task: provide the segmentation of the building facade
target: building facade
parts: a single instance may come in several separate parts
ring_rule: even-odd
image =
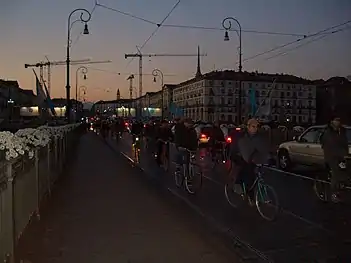
[[[228,71],[214,71],[181,83],[173,89],[173,102],[176,106],[184,109],[184,115],[195,120],[201,120],[211,122],[218,120],[224,122],[230,122],[239,123],[254,115],[258,109],[269,107],[269,111],[261,116],[258,110],[259,117],[266,118],[268,114],[271,120],[298,123],[314,123],[316,116],[316,88],[311,81],[293,76],[289,75],[282,75],[270,74]],[[242,120],[238,120],[239,91],[241,83],[241,112]]]
[[[315,82],[317,86],[317,97],[316,106],[317,110],[316,123],[320,124],[324,124],[330,121],[330,117],[335,114],[339,116],[344,124],[351,125],[351,109],[350,105],[351,97],[351,81],[345,78],[341,77],[332,77],[326,81],[320,80]]]

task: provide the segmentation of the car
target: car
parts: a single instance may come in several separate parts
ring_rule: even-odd
[[[213,126],[210,124],[197,124],[199,125],[195,125],[194,127],[197,133],[199,141],[199,144],[207,144],[209,142],[211,131]]]
[[[295,165],[301,165],[314,166],[322,168],[325,168],[325,164],[323,150],[320,143],[320,139],[322,134],[326,127],[326,125],[320,125],[318,126],[312,126],[305,130],[300,136],[294,137],[294,140],[292,141],[285,142],[279,145],[277,152],[277,163],[279,168],[283,170],[287,170],[291,169]],[[351,154],[351,126],[343,126],[346,128],[346,132],[348,140],[349,148],[349,154]]]

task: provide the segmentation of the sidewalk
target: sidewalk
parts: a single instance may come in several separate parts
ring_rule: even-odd
[[[198,222],[191,216],[180,213],[181,209],[171,205],[167,200],[162,200],[158,194],[137,177],[144,176],[140,171],[134,168],[122,157],[115,154],[99,137],[91,133],[82,137],[80,145],[77,151],[77,159],[73,164],[67,178],[58,188],[50,201],[49,206],[43,213],[41,221],[30,226],[20,242],[18,250],[18,259],[34,263],[49,263],[54,262],[75,263],[80,262],[155,263],[171,263],[202,262],[206,263],[239,262],[233,253],[227,249],[218,237],[213,237],[204,231],[199,231]]]

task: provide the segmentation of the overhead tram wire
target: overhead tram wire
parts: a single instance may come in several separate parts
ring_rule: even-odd
[[[75,40],[75,41],[72,42],[71,47],[72,49],[74,46],[79,40],[83,33],[83,29],[78,35]],[[95,13],[96,8],[98,5],[97,1],[95,1],[95,4],[93,8],[90,13],[91,15],[92,18],[94,11]]]
[[[87,66],[85,66],[89,69],[101,72],[117,75],[121,76],[122,75],[131,75],[131,73],[127,73],[114,71],[107,70],[93,67]],[[164,74],[164,76],[177,76],[180,74]],[[150,75],[150,76],[153,74],[146,74],[148,73],[142,75]],[[136,73],[134,73],[132,74],[136,75]]]
[[[149,24],[157,26],[158,24],[157,22],[137,16],[127,12],[101,4],[97,3],[97,6],[123,15],[132,18],[142,21]],[[224,29],[220,27],[212,27],[198,26],[188,25],[166,24],[162,24],[163,27],[176,28],[191,29],[204,30],[223,31]],[[242,32],[257,34],[277,35],[284,36],[302,37],[306,35],[305,34],[301,34],[284,32],[266,31],[252,30],[248,30],[242,29]],[[230,30],[235,32],[235,29]]]
[[[177,1],[177,2],[172,8],[169,12],[161,22],[162,23],[158,23],[156,28],[151,34],[138,49],[139,53],[145,46],[152,38],[157,32],[159,29],[163,24],[169,17],[180,3],[180,0]],[[133,57],[131,60],[129,60],[126,66],[126,68],[131,64],[134,59]]]
[[[324,34],[316,38],[309,41],[303,43],[299,45],[289,49],[285,50],[284,51],[272,56],[265,59],[266,60],[268,60],[286,55],[291,52],[295,50],[305,46],[314,42],[320,41],[321,40],[327,37],[336,33],[338,33],[346,30],[350,30],[351,28],[351,27],[346,27],[344,28],[327,33],[329,34]]]
[[[271,49],[264,51],[252,56],[243,59],[243,62],[246,62],[256,58],[270,53],[284,48],[291,45],[295,44],[299,42],[307,39],[310,38],[322,35],[327,35],[331,32],[326,32],[334,29],[348,24],[351,23],[351,20],[339,24],[325,29],[324,29],[312,34],[306,35],[298,39],[279,46],[277,46]]]

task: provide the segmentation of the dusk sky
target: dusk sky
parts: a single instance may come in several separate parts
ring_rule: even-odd
[[[91,11],[94,6],[95,0],[11,0],[1,1],[0,16],[0,58],[0,78],[19,81],[22,88],[35,90],[35,80],[31,69],[24,69],[24,63],[34,63],[45,60],[45,54],[53,61],[64,61],[66,52],[68,14],[76,8],[85,8]],[[223,19],[228,16],[234,17],[240,21],[243,30],[278,32],[307,35],[351,20],[351,0],[215,0],[181,0],[164,24],[187,25],[220,28]],[[85,35],[76,40],[83,28],[83,24],[76,23],[72,30],[73,45],[71,52],[73,60],[88,58],[95,60],[112,60],[111,64],[101,64],[89,65],[88,80],[79,79],[79,85],[87,86],[87,99],[92,102],[101,99],[115,99],[117,87],[121,90],[122,97],[128,98],[129,83],[126,79],[130,73],[138,74],[138,58],[131,63],[123,57],[125,53],[136,53],[136,45],[141,46],[157,26],[97,6],[94,11],[89,25],[90,35]],[[243,70],[273,73],[288,73],[312,79],[351,75],[351,23],[348,23],[349,30],[336,33],[275,58],[267,59],[278,53],[283,53],[283,49],[243,62]],[[224,31],[161,27],[143,48],[142,53],[195,53],[199,44],[202,51],[208,55],[202,59],[202,72],[226,68],[237,69],[238,53],[238,38],[235,32],[230,32],[230,42],[223,42]],[[196,72],[196,57],[155,57],[144,59],[143,68],[145,74],[150,74],[155,67],[162,70],[165,75],[164,83],[177,83],[191,78]],[[178,0],[100,0],[99,3],[158,23],[162,21]],[[242,50],[244,59],[275,47],[298,39],[298,36],[284,36],[243,32]],[[65,93],[65,66],[55,66],[52,70],[52,97],[63,97]],[[144,75],[144,92],[160,89],[160,83],[153,83],[152,75]],[[75,88],[75,73],[77,66],[72,66],[71,87]],[[314,39],[310,38],[285,48],[289,49]],[[134,82],[134,86],[138,87],[138,78]],[[76,13],[73,19],[78,18],[80,13]],[[121,72],[120,76],[110,72]]]

